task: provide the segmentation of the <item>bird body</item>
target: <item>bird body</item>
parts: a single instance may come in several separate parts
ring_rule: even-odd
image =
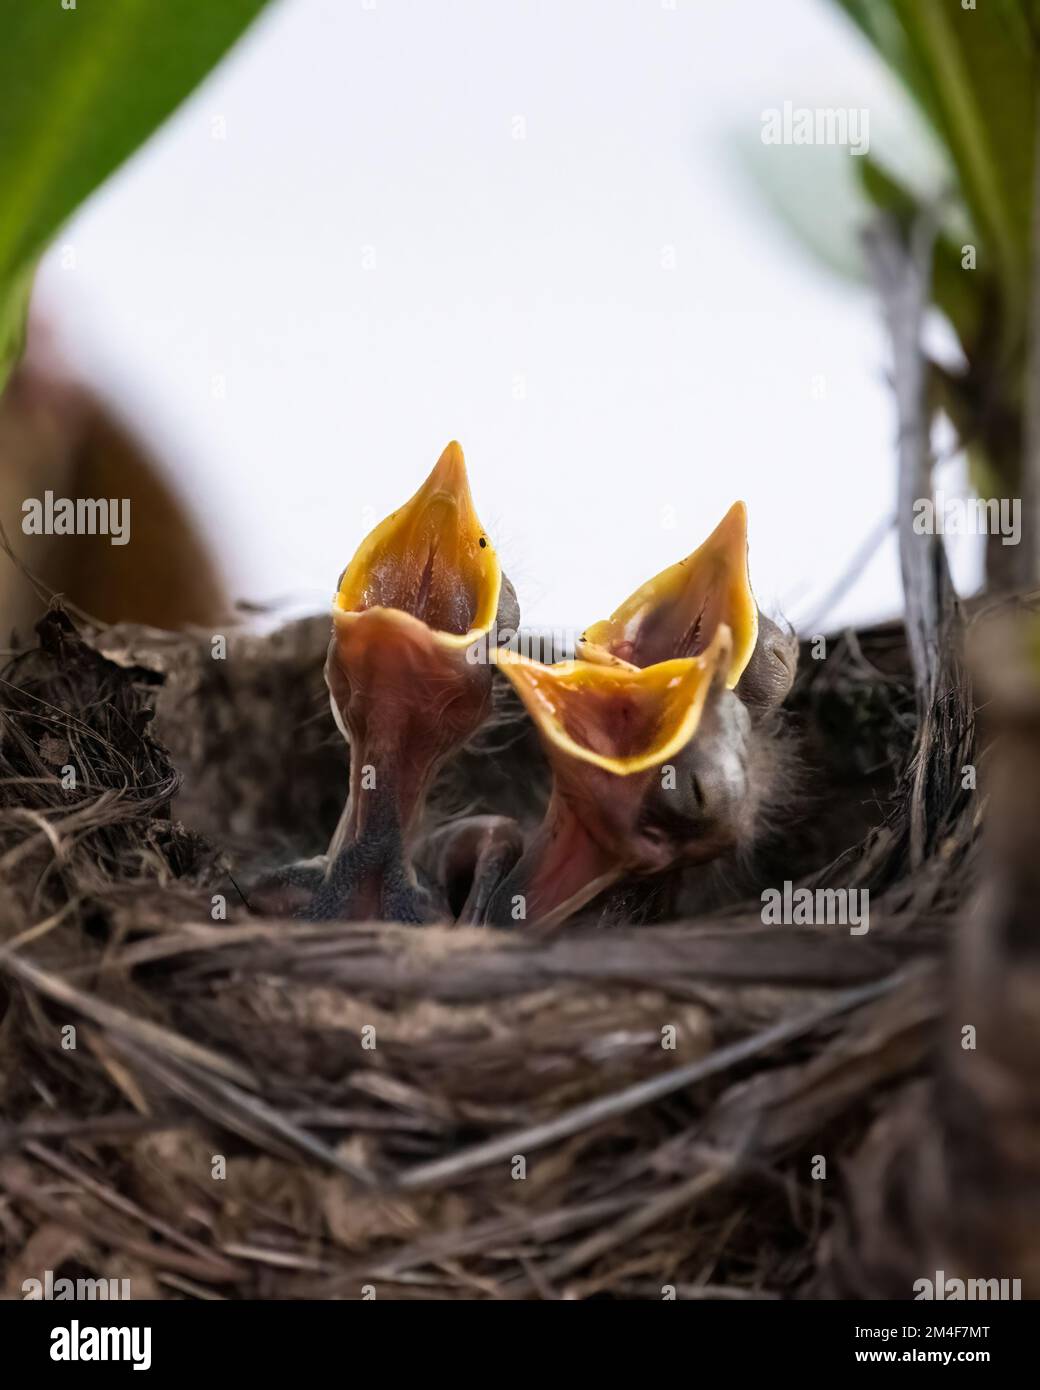
[[[324,670],[334,718],[351,747],[349,795],[328,852],[324,877],[308,907],[308,915],[324,918],[384,918],[420,922],[440,916],[444,909],[439,893],[418,879],[411,860],[415,834],[432,779],[443,761],[472,736],[491,710],[492,668],[487,660],[472,659],[494,625],[518,622],[515,597],[473,506],[461,447],[452,441],[415,495],[368,534],[341,576],[332,607],[333,629]]]

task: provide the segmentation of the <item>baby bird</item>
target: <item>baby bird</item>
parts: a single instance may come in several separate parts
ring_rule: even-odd
[[[270,901],[270,889],[286,888],[277,904],[316,920],[382,919],[418,923],[444,916],[447,910],[430,884],[419,883],[410,860],[413,840],[431,781],[440,764],[475,732],[489,712],[493,672],[486,651],[490,630],[515,629],[520,621],[516,597],[474,508],[461,447],[452,441],[415,495],[368,534],[341,576],[332,607],[333,630],[324,671],[334,717],[350,748],[350,785],[346,805],[326,856],[277,874],[253,896]]]
[[[486,658],[486,640],[491,629],[515,629],[520,621],[516,598],[475,511],[460,445],[448,444],[426,482],[406,505],[382,522],[365,540],[343,574],[333,604],[333,630],[325,670],[334,718],[351,745],[350,796],[329,851],[329,870],[313,906],[314,916],[371,917],[423,922],[441,911],[417,881],[410,860],[411,843],[433,775],[446,757],[470,738],[489,713],[493,671]]]
[[[553,788],[545,818],[517,864],[489,899],[486,918],[499,926],[528,921],[547,927],[562,921],[627,875],[647,875],[711,858],[727,846],[740,821],[744,781],[741,755],[749,717],[738,702],[719,702],[732,653],[731,631],[722,623],[709,649],[698,656],[661,662],[646,668],[574,660],[545,666],[516,654],[500,653],[498,659],[539,730],[553,771]]]
[[[502,926],[525,920],[548,928],[563,921],[609,887],[713,860],[750,836],[762,795],[763,762],[756,756],[754,728],[791,690],[797,657],[796,640],[758,612],[747,571],[746,507],[737,502],[701,548],[638,588],[609,618],[587,629],[577,645],[578,660],[545,667],[506,652],[497,657],[539,730],[553,769],[553,789],[546,817],[514,868],[487,900],[486,919]]]

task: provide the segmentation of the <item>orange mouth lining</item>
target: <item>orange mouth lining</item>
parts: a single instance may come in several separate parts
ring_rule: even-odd
[[[405,505],[390,515],[366,537],[344,573],[332,606],[338,618],[380,608],[399,611],[425,624],[444,644],[464,646],[488,631],[495,620],[501,587],[501,571],[494,549],[477,516],[468,485],[461,447],[450,443],[425,483]]]
[[[627,664],[641,669],[672,659],[700,656],[709,648],[723,623],[731,629],[733,650],[725,684],[731,689],[737,684],[754,651],[758,629],[758,611],[750,586],[747,565],[747,513],[743,502],[734,503],[717,528],[696,551],[640,586],[609,618],[589,626],[578,644],[578,656],[599,664]]]
[[[546,667],[510,651],[496,651],[493,658],[508,677],[544,738],[553,749],[614,774],[626,776],[659,766],[677,753],[696,732],[709,688],[717,672],[728,668],[733,644],[727,626],[721,625],[709,649],[699,657],[671,660],[643,669],[575,660]]]

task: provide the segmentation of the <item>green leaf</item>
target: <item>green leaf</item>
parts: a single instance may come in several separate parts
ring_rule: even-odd
[[[0,393],[13,367],[23,352],[30,294],[35,270],[34,264],[20,275],[13,277],[4,295],[0,296]]]
[[[1033,154],[1035,123],[1035,63],[1030,32],[1017,0],[987,0],[975,10],[964,10],[958,0],[896,0],[906,30],[932,81],[940,128],[959,172],[964,197],[978,225],[985,229],[1000,263],[1008,294],[1025,293],[1029,275]]]
[[[890,93],[870,110],[870,154],[852,155],[846,147],[821,145],[766,145],[744,133],[731,135],[730,144],[738,164],[781,223],[802,247],[835,273],[860,284],[867,281],[861,238],[877,207],[903,212],[894,202],[912,200],[915,207],[938,200],[954,175],[930,128],[896,82],[891,84]],[[969,228],[961,209],[944,205],[943,230],[959,234]]]
[[[28,278],[45,246],[68,216],[188,95],[260,11],[267,0],[76,0],[75,8],[64,9],[58,0],[0,0],[0,112],[0,390],[4,384],[23,325]]]
[[[909,89],[945,145],[957,175],[960,193],[995,265],[1005,307],[1004,324],[1012,344],[1024,335],[1030,264],[1030,242],[1036,114],[1037,59],[1034,0],[979,0],[975,9],[964,9],[959,0],[837,0]]]
[[[739,164],[780,223],[801,247],[839,276],[855,282],[865,282],[865,268],[859,241],[859,233],[871,210],[853,169],[855,161],[844,148],[769,145],[743,135],[732,137],[731,146]]]

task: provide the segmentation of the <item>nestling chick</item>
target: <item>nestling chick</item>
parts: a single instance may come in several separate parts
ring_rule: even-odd
[[[703,862],[729,845],[741,822],[745,795],[744,750],[750,723],[746,710],[724,688],[732,650],[729,628],[721,624],[710,648],[698,657],[663,662],[642,670],[626,665],[573,661],[544,666],[513,654],[501,653],[498,660],[540,731],[553,771],[553,791],[545,819],[511,873],[489,899],[487,919],[503,926],[522,920],[547,926],[562,921],[626,875],[658,874],[680,863]]]
[[[488,919],[503,925],[519,919],[554,925],[607,889],[635,879],[660,878],[685,866],[709,862],[750,838],[771,762],[758,756],[754,726],[787,695],[794,678],[797,641],[758,613],[747,573],[746,508],[737,502],[701,548],[638,588],[608,619],[587,629],[578,645],[578,661],[544,668],[503,653],[501,663],[539,729],[553,768],[554,788],[546,818],[510,875],[489,898]],[[696,662],[697,677],[679,671],[684,662]]]
[[[409,855],[429,785],[439,765],[475,732],[489,711],[493,669],[480,652],[492,627],[516,629],[519,614],[515,596],[474,509],[461,447],[452,441],[417,494],[370,532],[341,576],[332,607],[333,629],[325,669],[333,715],[351,750],[348,801],[326,856],[278,874],[261,888],[268,901],[281,885],[295,895],[280,904],[319,920],[374,918],[418,923],[446,915],[447,908],[430,885],[418,882]]]

